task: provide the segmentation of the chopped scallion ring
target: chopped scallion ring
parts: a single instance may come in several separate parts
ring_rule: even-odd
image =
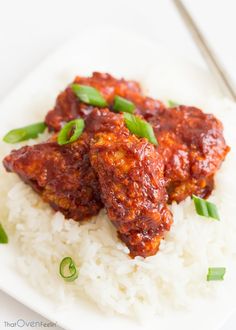
[[[72,84],[71,88],[78,98],[83,102],[90,105],[100,107],[105,107],[107,106],[107,102],[106,101],[98,90],[90,86],[81,85],[77,84]]]
[[[119,96],[115,96],[114,101],[113,110],[116,112],[124,112],[133,113],[135,109],[135,105],[130,101],[124,98]]]
[[[172,100],[168,100],[168,106],[171,107],[176,107],[180,105],[176,102]]]
[[[224,280],[224,276],[226,271],[226,268],[222,267],[217,267],[215,268],[211,267],[213,268],[208,268],[207,281],[220,281]]]
[[[216,220],[220,220],[220,217],[217,208],[215,204],[207,201],[201,198],[194,195],[192,195],[192,199],[193,199],[195,205],[195,209],[198,215],[199,214],[201,216],[212,218]]]
[[[83,119],[76,119],[67,123],[59,132],[57,140],[59,145],[64,145],[76,141],[82,133],[84,129],[85,126],[84,121]]]
[[[12,144],[27,140],[37,138],[40,133],[43,133],[46,127],[45,123],[41,122],[39,123],[38,123],[27,126],[9,131],[3,138],[3,141]]]
[[[0,243],[3,244],[7,244],[8,242],[8,237],[2,225],[0,223]]]
[[[158,143],[155,136],[152,126],[147,122],[132,114],[125,112],[124,111],[124,115],[125,123],[130,132],[134,134],[139,137],[143,137],[147,138],[148,141],[155,145],[159,144]]]
[[[73,260],[71,257],[66,257],[61,261],[59,269],[60,274],[65,280],[70,282],[76,280],[78,277],[78,272]]]

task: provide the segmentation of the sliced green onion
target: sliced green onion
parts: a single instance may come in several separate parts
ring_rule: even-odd
[[[7,142],[12,144],[30,139],[32,139],[37,138],[40,133],[43,133],[46,127],[46,125],[42,122],[38,123],[36,123],[31,125],[16,129],[10,131],[3,137],[3,141]]]
[[[0,223],[0,243],[3,244],[7,244],[8,242],[8,237],[2,225]]]
[[[124,112],[124,115],[125,123],[130,132],[134,134],[139,137],[144,137],[148,139],[152,144],[157,145],[158,143],[154,134],[154,132],[152,126],[147,122],[132,114]]]
[[[59,270],[61,276],[67,281],[73,281],[77,279],[78,277],[78,272],[74,262],[72,258],[70,257],[66,257],[61,261],[60,265]]]
[[[90,86],[81,85],[77,84],[72,84],[71,88],[78,98],[83,102],[87,104],[99,107],[105,107],[107,106],[107,102],[106,101],[103,97],[98,90]]]
[[[195,207],[196,212],[201,216],[208,217],[212,218],[216,220],[220,220],[220,219],[216,205],[201,198],[194,195],[192,197],[194,201]]]
[[[171,107],[176,107],[180,105],[176,102],[172,100],[168,100],[168,106]]]
[[[222,267],[217,267],[215,268],[208,268],[207,281],[220,281],[224,280],[224,276],[226,271],[226,268]]]
[[[77,140],[82,133],[84,129],[85,126],[84,121],[83,119],[76,119],[67,123],[59,132],[57,140],[59,145],[63,145],[66,144],[71,143]]]
[[[124,98],[119,96],[115,96],[114,101],[113,110],[116,112],[124,112],[133,113],[135,109],[135,105],[130,101]]]

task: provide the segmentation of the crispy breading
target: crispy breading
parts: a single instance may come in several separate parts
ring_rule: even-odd
[[[78,117],[86,118],[92,111],[95,107],[82,103],[74,93],[69,85],[64,91],[59,94],[56,100],[56,103],[53,109],[49,111],[45,119],[45,123],[47,124],[49,128],[56,131],[60,130],[63,123],[69,121]],[[99,90],[102,95],[110,105],[116,95],[127,97],[129,92],[139,93],[141,92],[139,84],[135,82],[131,81],[127,81],[123,79],[117,79],[113,78],[110,74],[94,72],[92,77],[83,77],[77,76],[73,82],[78,84],[91,86]]]
[[[94,72],[92,77],[82,77],[78,76],[74,79],[74,83],[91,86],[95,88],[100,92],[107,102],[110,109],[112,109],[114,97],[117,95],[129,99],[130,101],[134,101],[137,106],[136,112],[140,114],[145,113],[147,117],[149,112],[152,114],[152,112],[164,107],[161,102],[142,95],[139,83],[122,79],[117,79],[109,74],[105,73]],[[45,122],[50,129],[56,131],[60,130],[63,123],[69,121],[78,117],[85,118],[91,113],[94,108],[95,107],[82,103],[74,93],[69,85],[65,90],[58,95],[54,108],[50,111],[48,113],[45,119]]]
[[[148,118],[154,129],[159,145],[159,152],[163,155],[165,166],[165,176],[168,182],[167,188],[169,196],[169,202],[175,201],[179,202],[194,194],[204,198],[208,197],[214,187],[214,176],[230,149],[226,144],[223,134],[223,127],[221,122],[212,115],[203,113],[201,110],[194,107],[183,106],[179,106],[174,108],[168,108],[157,112]]]
[[[100,188],[96,174],[91,166],[89,158],[90,140],[94,133],[98,131],[114,131],[120,122],[124,125],[123,119],[118,116],[114,115],[107,109],[101,110],[94,108],[93,112],[89,115],[86,121],[86,130],[77,141],[61,146],[57,144],[57,134],[53,134],[47,142],[31,146],[26,146],[13,151],[2,161],[7,171],[17,173],[23,181],[31,186],[35,191],[41,195],[44,201],[49,203],[56,211],[60,211],[64,214],[66,218],[71,218],[77,221],[88,219],[90,217],[96,215],[103,206],[100,196]],[[109,120],[107,114],[110,114]]]
[[[47,142],[36,145],[22,147],[21,149],[12,151],[11,154],[4,159],[3,163],[6,169],[19,175],[22,180],[31,186],[34,190],[40,194],[45,202],[49,203],[54,210],[62,212],[66,218],[71,218],[77,221],[85,220],[97,214],[102,207],[102,203],[100,197],[100,189],[96,175],[90,164],[88,152],[89,152],[89,137],[87,133],[83,133],[79,140],[73,143],[62,146],[60,146],[55,142]]]
[[[159,100],[155,100],[142,94],[139,84],[133,81],[118,80],[110,75],[96,72],[90,78],[78,77],[74,81],[81,84],[90,85],[98,89],[107,100],[110,110],[112,110],[112,103],[115,95],[119,95],[128,99],[136,105],[135,113],[142,116],[153,125],[159,145],[158,150],[163,156],[165,164],[165,168],[164,173],[168,183],[169,202],[175,201],[179,202],[183,200],[187,197],[195,194],[204,198],[208,197],[214,187],[214,176],[229,150],[224,140],[222,124],[212,115],[205,114],[199,109],[192,107],[183,106],[172,108],[166,108]],[[61,127],[61,123],[79,117],[87,118],[94,108],[79,101],[69,86],[66,90],[59,95],[54,109],[47,114],[46,121],[50,128],[57,130]]]
[[[156,253],[166,230],[169,230],[172,222],[172,215],[166,204],[167,199],[167,195],[165,187],[165,180],[163,174],[164,166],[162,157],[151,143],[144,139],[140,139],[133,135],[129,131],[124,125],[123,114],[115,114],[108,111],[100,110],[101,115],[99,120],[93,119],[96,124],[100,121],[100,127],[106,127],[106,123],[113,122],[112,129],[98,129],[91,141],[90,158],[93,167],[97,173],[100,183],[102,200],[108,213],[108,216],[117,229],[119,237],[125,242],[130,250],[131,257],[140,256],[147,257]]]
[[[30,147],[25,147],[13,152],[4,159],[4,165],[8,171],[15,172],[36,191],[56,210],[60,211],[68,218],[80,221],[97,214],[104,205],[112,222],[117,229],[118,235],[128,245],[131,257],[140,256],[146,257],[156,253],[166,230],[169,230],[172,222],[172,214],[165,203],[175,201],[179,202],[194,194],[204,198],[208,197],[214,187],[214,176],[230,149],[224,140],[222,123],[212,115],[206,114],[194,107],[182,106],[167,108],[159,101],[144,96],[138,83],[122,79],[118,80],[108,74],[95,73],[90,78],[76,77],[75,83],[92,86],[99,90],[108,103],[108,109],[98,109],[80,102],[73,92],[70,86],[58,96],[55,107],[47,115],[46,122],[50,129],[58,131],[63,123],[78,117],[85,118],[85,131],[76,142],[62,146],[57,145],[55,134],[49,141]],[[114,98],[117,94],[135,103],[135,113],[144,118],[153,126],[158,142],[157,148],[145,139],[136,138],[125,126],[123,114],[112,113]]]
[[[125,125],[123,115],[113,113],[107,109],[94,109],[86,120],[86,130],[77,141],[63,146],[57,144],[55,135],[47,142],[32,146],[27,146],[13,152],[4,159],[4,165],[8,171],[15,172],[50,204],[54,209],[62,212],[66,218],[72,218],[78,221],[86,219],[97,214],[104,203],[110,219],[117,229],[119,237],[128,245],[132,257],[139,255],[145,257],[156,253],[165,231],[170,229],[172,221],[172,216],[166,205],[167,196],[165,188],[165,180],[163,176],[164,163],[162,158],[154,146],[145,139],[140,139],[129,132]]]

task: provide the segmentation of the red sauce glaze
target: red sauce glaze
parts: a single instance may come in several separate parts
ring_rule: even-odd
[[[92,86],[98,89],[109,103],[110,109],[112,109],[112,103],[115,95],[119,95],[132,101],[136,106],[135,112],[143,117],[153,125],[156,136],[159,142],[159,151],[162,155],[165,163],[165,177],[168,183],[167,188],[169,196],[169,202],[175,201],[179,202],[183,200],[187,197],[195,194],[204,198],[208,197],[214,187],[214,175],[224,159],[229,150],[224,140],[222,124],[213,115],[205,114],[199,109],[192,107],[182,106],[174,108],[166,108],[160,101],[144,96],[141,92],[139,84],[135,82],[122,79],[118,80],[108,74],[98,73],[94,73],[90,78],[76,77],[75,82]],[[80,102],[75,96],[69,86],[64,92],[59,95],[54,110],[50,111],[46,119],[47,124],[52,128],[57,130],[61,127],[61,123],[75,118],[79,116],[86,118],[93,108]]]
[[[55,107],[50,111],[48,113],[45,119],[45,123],[47,124],[49,128],[56,131],[60,130],[63,123],[69,121],[78,117],[86,118],[92,111],[94,107],[82,103],[74,93],[69,85],[61,94],[57,97]],[[108,103],[111,104],[116,94],[125,97],[130,93],[139,93],[141,92],[139,84],[135,82],[122,79],[119,80],[112,77],[110,74],[94,72],[92,77],[83,77],[77,76],[73,82],[78,84],[91,86],[99,90]]]
[[[100,198],[100,187],[95,173],[90,164],[88,152],[89,152],[89,138],[87,134],[83,133],[79,140],[71,144],[60,146],[55,142],[47,142],[32,146],[26,146],[18,150],[12,151],[10,155],[5,158],[3,163],[8,172],[9,171],[17,173],[23,181],[30,185],[36,192],[40,194],[45,202],[49,203],[54,210],[62,212],[66,218],[71,218],[77,221],[85,220],[97,214],[103,205]]]
[[[159,152],[163,155],[165,166],[165,176],[167,180],[167,188],[169,196],[169,202],[175,201],[179,202],[194,194],[204,198],[208,197],[214,187],[214,175],[225,158],[230,149],[226,144],[223,134],[223,127],[221,122],[212,115],[203,113],[201,110],[194,107],[183,106],[165,109],[154,114],[147,119],[152,125],[159,143]]]
[[[76,77],[73,83],[91,86],[100,91],[100,92],[107,102],[110,109],[112,109],[114,97],[117,95],[128,99],[135,102],[137,106],[136,112],[140,114],[144,112],[146,116],[154,111],[164,107],[161,102],[142,95],[140,86],[137,82],[124,80],[125,79],[117,79],[106,73],[102,73],[94,72],[92,77]],[[49,111],[45,119],[45,122],[50,129],[56,131],[60,130],[62,124],[78,117],[86,118],[92,111],[94,107],[85,104],[80,101],[69,86],[57,97],[56,103],[53,109]]]
[[[101,196],[109,217],[113,224],[117,229],[119,237],[124,241],[130,250],[131,257],[140,256],[147,257],[156,253],[166,230],[169,230],[172,223],[172,215],[166,204],[167,198],[164,175],[164,166],[162,157],[154,146],[145,139],[140,139],[133,135],[129,131],[124,125],[123,114],[115,114],[106,110],[98,110],[96,115],[90,123],[90,129],[93,129],[93,123],[97,131],[91,141],[90,159],[92,166],[95,170],[99,179],[101,190]],[[101,130],[97,129],[100,122],[100,127],[109,127],[109,129]]]
[[[167,206],[167,202],[175,201],[179,202],[194,194],[204,198],[208,197],[214,187],[214,176],[230,149],[225,142],[221,122],[212,115],[204,113],[195,107],[183,106],[167,108],[159,101],[143,95],[138,83],[115,78],[108,74],[94,72],[92,77],[76,77],[75,83],[93,86],[99,90],[108,103],[109,109],[98,109],[80,102],[73,92],[70,86],[58,96],[55,106],[47,115],[45,121],[50,130],[59,131],[63,123],[78,117],[85,118],[85,131],[76,142],[62,146],[57,145],[55,134],[49,141],[37,145],[24,147],[14,151],[4,159],[3,164],[7,170],[16,173],[48,202],[54,209],[62,212],[66,218],[72,218],[78,222],[97,214],[104,205],[112,223],[116,227],[119,237],[128,245],[131,257],[140,256],[146,257],[156,253],[166,230],[169,230],[172,222],[172,215]],[[131,100],[136,106],[135,113],[146,119],[153,127],[159,144],[156,148],[146,140],[132,135],[125,126],[123,115],[111,112],[115,94]]]
[[[96,214],[104,204],[110,219],[116,228],[119,236],[129,248],[131,257],[140,256],[147,257],[156,253],[166,230],[169,230],[172,222],[172,215],[167,206],[167,196],[165,185],[163,160],[156,148],[145,139],[140,139],[129,132],[124,123],[123,115],[113,113],[107,109],[96,109],[86,118],[86,130],[76,142],[62,146],[57,145],[56,134],[52,136],[48,142],[32,146],[27,146],[15,151],[5,158],[3,163],[6,169],[16,173],[37,192],[57,211],[61,211],[66,217],[79,221],[84,220]]]

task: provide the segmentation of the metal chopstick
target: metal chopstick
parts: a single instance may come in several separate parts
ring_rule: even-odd
[[[224,95],[231,99],[231,100],[236,101],[236,94],[235,89],[232,82],[227,74],[226,70],[223,67],[212,50],[201,32],[198,27],[196,23],[189,13],[185,6],[183,4],[181,0],[173,0],[173,1],[193,38],[196,44],[208,66],[210,70],[219,84]]]

